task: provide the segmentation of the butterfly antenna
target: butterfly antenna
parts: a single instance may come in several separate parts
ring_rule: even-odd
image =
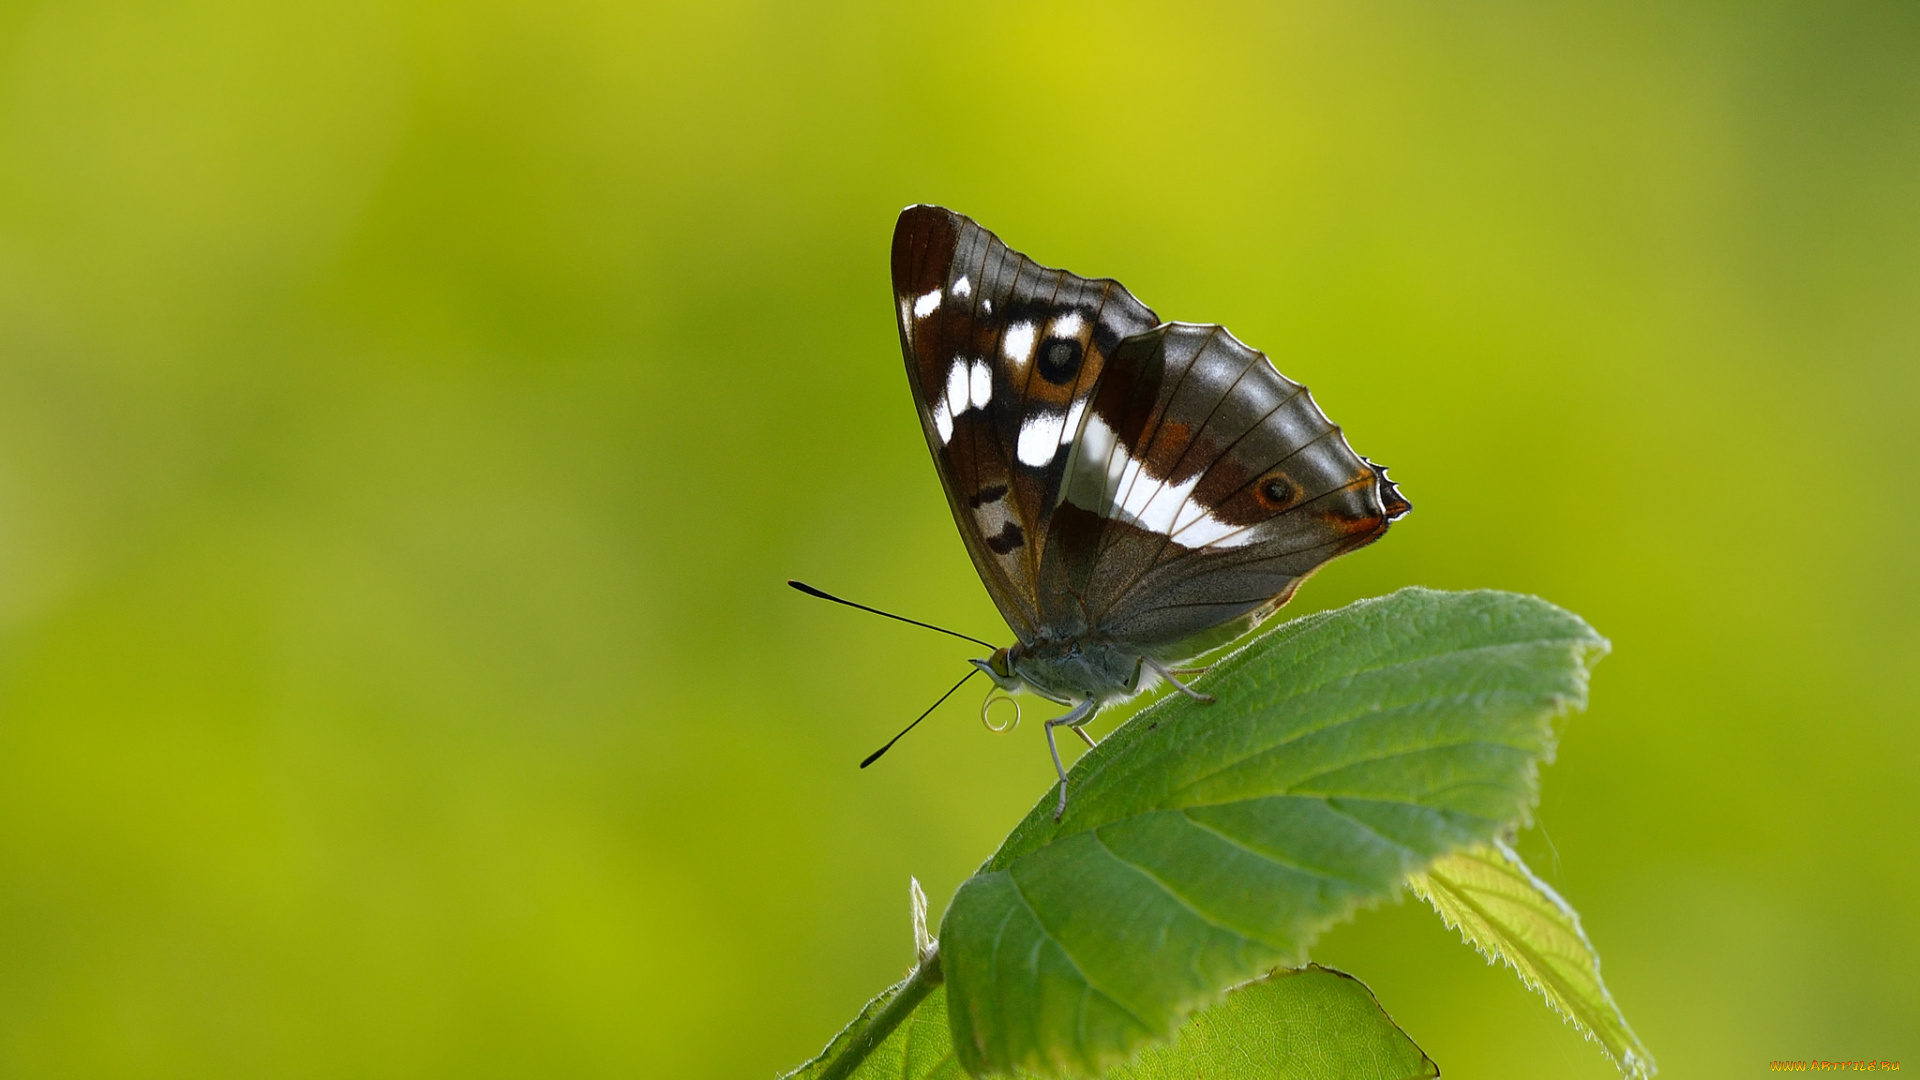
[[[991,650],[997,648],[993,644],[952,630],[884,611],[838,597],[799,581],[789,579],[789,586],[808,595],[865,611],[888,618],[925,628],[975,643]]]
[[[884,754],[897,742],[942,704],[981,669],[976,667],[972,669],[918,717],[884,745],[862,761],[859,767],[863,769],[870,765]]]

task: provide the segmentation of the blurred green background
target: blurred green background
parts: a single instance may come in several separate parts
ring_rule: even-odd
[[[1777,1058],[1920,1058],[1920,578],[1912,481],[1920,458],[1920,9],[1905,3],[679,5],[331,0],[18,1],[0,6],[0,1075],[11,1077],[765,1077],[804,1058],[910,962],[906,879],[918,874],[938,907],[1050,780],[1038,725],[987,735],[971,688],[871,771],[853,765],[959,674],[968,646],[798,597],[787,575],[987,637],[1007,639],[954,534],[906,391],[888,291],[887,242],[900,206],[934,200],[967,212],[1043,262],[1121,279],[1165,317],[1223,322],[1304,383],[1418,506],[1385,542],[1333,566],[1302,591],[1298,613],[1413,584],[1530,590],[1580,612],[1614,640],[1588,714],[1570,721],[1524,853],[1583,912],[1616,996],[1670,1077],[1747,1077]],[[1602,1056],[1413,903],[1363,913],[1315,955],[1358,973],[1451,1077],[1609,1077]]]

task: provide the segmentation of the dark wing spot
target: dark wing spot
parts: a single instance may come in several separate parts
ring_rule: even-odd
[[[1290,504],[1298,497],[1299,489],[1291,480],[1281,474],[1275,474],[1262,479],[1256,488],[1256,494],[1260,502],[1266,507],[1273,510],[1279,510]]]
[[[968,497],[968,503],[971,508],[977,509],[984,505],[997,501],[1007,495],[1008,487],[1004,484],[993,484],[975,493]]]
[[[1038,373],[1046,380],[1056,385],[1064,385],[1070,382],[1078,375],[1083,359],[1083,348],[1078,339],[1049,339],[1041,345],[1037,365]]]
[[[998,535],[986,538],[985,543],[996,554],[1004,556],[1019,548],[1024,542],[1023,532],[1016,523],[1009,521]]]

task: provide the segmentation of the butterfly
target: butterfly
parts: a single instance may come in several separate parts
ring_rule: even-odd
[[[1056,821],[1067,806],[1067,775],[1055,741],[1055,728],[1082,729],[1102,705],[1132,697],[1161,678],[1188,695],[1210,701],[1178,678],[1178,666],[1239,637],[1275,613],[1307,577],[1332,558],[1374,541],[1411,508],[1382,468],[1355,454],[1305,389],[1219,325],[1163,321],[1118,283],[1040,266],[967,217],[936,205],[914,205],[900,214],[892,240],[891,271],[901,344],[919,418],[956,525],[978,574],[1017,640],[972,663],[1004,691],[1027,690],[1069,709],[1044,725],[1060,784]]]

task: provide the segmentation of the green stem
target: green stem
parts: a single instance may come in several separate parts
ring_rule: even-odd
[[[841,1053],[818,1074],[815,1080],[845,1080],[867,1058],[944,978],[937,944],[928,949],[907,979],[900,984],[893,995],[862,1029],[849,1039]]]

